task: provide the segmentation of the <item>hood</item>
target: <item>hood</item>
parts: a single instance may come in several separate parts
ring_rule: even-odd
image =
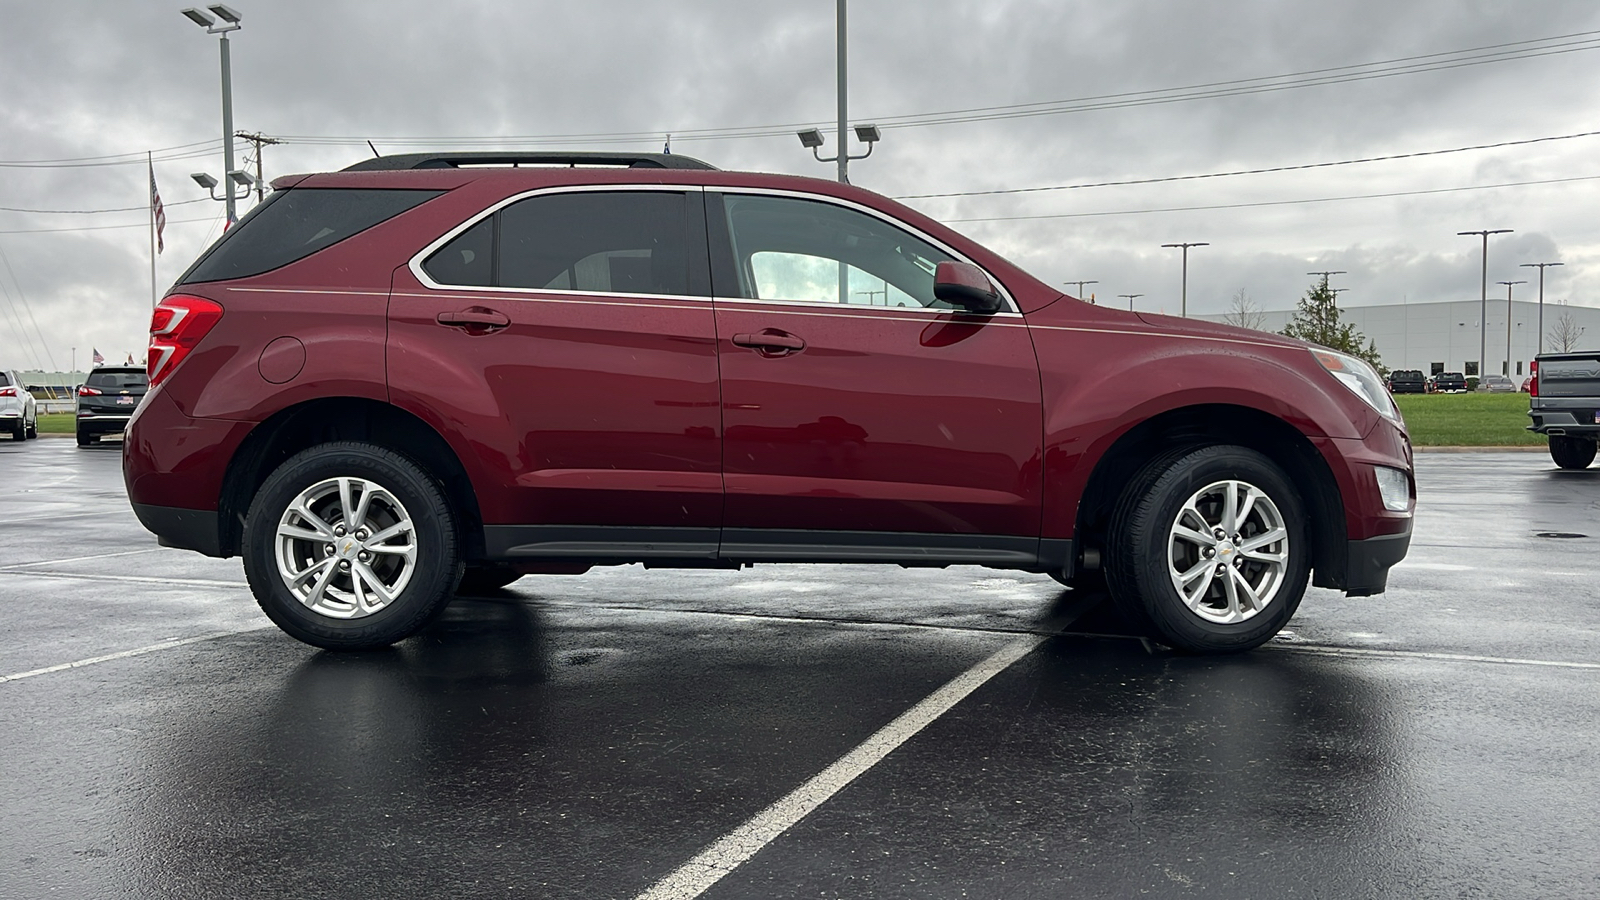
[[[1308,342],[1276,333],[1243,328],[1204,320],[1177,317],[1140,312],[1135,315],[1149,326],[1173,333],[1240,341],[1262,345],[1289,348],[1309,348],[1313,346]]]

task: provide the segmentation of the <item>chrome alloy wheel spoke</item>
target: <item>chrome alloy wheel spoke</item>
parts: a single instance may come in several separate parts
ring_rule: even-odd
[[[418,550],[414,523],[398,498],[383,486],[361,477],[329,478],[308,487],[291,501],[280,519],[275,538],[275,556],[283,583],[300,603],[318,614],[337,619],[357,619],[379,612],[398,600],[415,572]]]
[[[1279,508],[1263,490],[1242,480],[1217,481],[1198,490],[1181,506],[1170,527],[1167,548],[1167,563],[1171,583],[1185,605],[1201,619],[1220,624],[1234,624],[1250,619],[1269,606],[1281,586],[1290,559],[1289,532]]]

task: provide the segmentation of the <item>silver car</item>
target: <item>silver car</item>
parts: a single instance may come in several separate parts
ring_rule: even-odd
[[[0,431],[8,431],[14,440],[32,439],[38,437],[36,400],[23,385],[18,372],[10,369],[0,369]]]
[[[1508,376],[1491,374],[1483,376],[1478,386],[1478,391],[1483,392],[1506,393],[1517,393],[1518,387]]]

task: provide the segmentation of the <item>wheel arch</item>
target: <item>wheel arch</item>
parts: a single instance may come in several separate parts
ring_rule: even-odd
[[[317,398],[282,410],[253,427],[231,459],[224,477],[218,504],[218,538],[222,556],[234,556],[240,551],[245,517],[253,497],[272,471],[293,455],[318,444],[347,440],[369,442],[408,457],[437,480],[456,512],[464,560],[482,558],[484,551],[482,518],[473,485],[461,461],[443,437],[422,419],[393,405],[362,397]]]
[[[1228,444],[1255,449],[1281,467],[1299,491],[1310,518],[1313,574],[1312,583],[1322,587],[1343,587],[1346,567],[1347,532],[1343,499],[1334,476],[1322,454],[1303,433],[1279,417],[1250,407],[1222,404],[1208,404],[1175,408],[1150,417],[1124,433],[1103,453],[1091,471],[1074,520],[1074,534],[1081,568],[1096,569],[1105,544],[1107,528],[1115,502],[1138,471],[1157,455],[1177,447]]]

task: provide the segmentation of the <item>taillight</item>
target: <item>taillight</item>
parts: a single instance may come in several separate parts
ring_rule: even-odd
[[[150,329],[150,342],[147,364],[148,381],[152,389],[172,373],[176,368],[222,317],[223,308],[213,301],[186,295],[173,295],[164,299],[153,311]]]
[[[8,387],[0,388],[0,397],[13,397],[17,396],[16,388],[14,386]]]
[[[88,387],[89,386],[80,386],[77,390],[77,396],[98,396],[102,394],[100,390]]]
[[[1538,382],[1538,362],[1535,360],[1530,363],[1530,383],[1529,388],[1531,397],[1539,397]]]

